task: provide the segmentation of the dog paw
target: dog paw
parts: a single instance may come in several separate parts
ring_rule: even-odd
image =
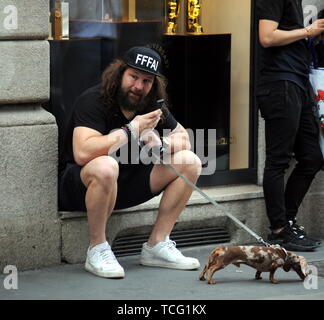
[[[280,282],[278,280],[269,280],[272,282],[270,283],[277,284]]]

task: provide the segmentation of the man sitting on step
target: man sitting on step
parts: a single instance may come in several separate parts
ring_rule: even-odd
[[[133,155],[140,140],[144,141],[145,147],[152,150],[163,146],[165,159],[184,176],[195,184],[201,172],[201,161],[190,149],[190,144],[187,132],[174,118],[166,106],[153,111],[157,100],[166,99],[165,83],[159,72],[161,61],[159,54],[153,50],[145,47],[132,47],[125,55],[123,59],[117,59],[103,72],[101,84],[87,90],[77,100],[67,128],[63,156],[60,160],[59,177],[59,202],[60,210],[77,211],[87,211],[90,239],[85,266],[86,270],[98,276],[109,278],[124,278],[124,270],[117,261],[106,239],[106,225],[113,210],[135,206],[152,198],[163,192],[157,218],[147,243],[143,244],[140,260],[141,265],[192,270],[200,267],[198,259],[183,256],[169,236],[177,219],[183,210],[192,192],[192,188],[162,164],[155,161],[148,163],[141,158]],[[126,161],[122,158],[122,154],[126,155]],[[167,137],[162,136],[167,131]]]

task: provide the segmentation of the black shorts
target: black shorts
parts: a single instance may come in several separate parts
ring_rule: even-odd
[[[154,164],[145,165],[143,164],[138,164],[134,165],[120,165],[119,170],[119,176],[117,181],[118,185],[118,189],[116,203],[114,209],[122,209],[138,205],[145,202],[158,195],[151,192],[150,185],[150,175],[153,168]],[[81,180],[80,174],[82,167],[76,164],[68,163],[64,171],[59,178],[59,190],[58,194],[59,210],[64,211],[86,211],[85,198],[87,189]]]

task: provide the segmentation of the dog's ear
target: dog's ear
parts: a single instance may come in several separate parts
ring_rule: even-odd
[[[290,263],[286,263],[283,265],[283,269],[285,272],[289,272],[290,271],[292,266],[291,265]]]
[[[287,250],[282,247],[280,247],[280,252],[281,252],[280,256],[282,256],[285,261],[288,255]]]
[[[306,278],[308,274],[308,271],[309,267],[307,262],[305,258],[301,256],[299,256],[299,260],[301,269],[301,271]]]

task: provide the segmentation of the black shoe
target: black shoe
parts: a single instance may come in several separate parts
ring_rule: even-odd
[[[297,234],[305,236],[306,238],[314,243],[314,245],[319,246],[321,245],[321,239],[316,238],[307,236],[306,232],[304,227],[297,224],[295,219],[293,220],[289,220],[289,224],[290,224],[292,230],[296,232],[297,232]]]
[[[293,231],[289,224],[280,232],[276,234],[272,232],[272,233],[268,235],[268,240],[270,244],[277,244],[283,247],[288,250],[293,251],[312,251],[317,247],[312,241],[308,240],[305,236],[301,235],[300,235],[295,231]]]

